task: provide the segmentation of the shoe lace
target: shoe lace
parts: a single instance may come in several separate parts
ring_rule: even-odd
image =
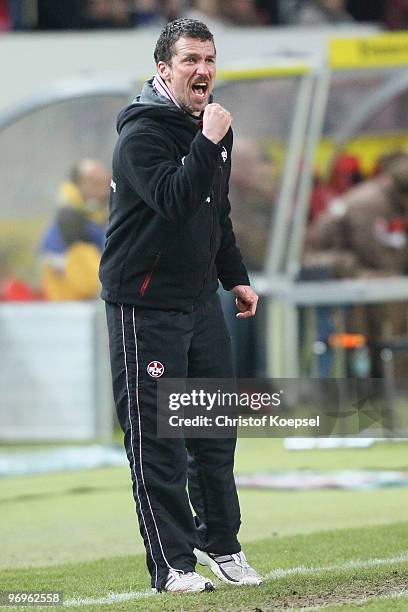
[[[169,571],[168,577],[174,577],[175,579],[179,579],[183,576],[188,577],[192,577],[194,574],[194,572],[190,571],[191,572],[186,572],[182,570],[177,570],[173,568],[170,568]]]
[[[246,560],[246,559],[244,555],[242,551],[238,553],[234,553],[231,555],[234,560],[234,561],[242,570],[246,570],[250,567]]]
[[[169,568],[168,578],[171,577],[176,578],[174,579],[179,579],[181,574],[185,573],[180,570],[176,570],[172,568],[170,570]]]

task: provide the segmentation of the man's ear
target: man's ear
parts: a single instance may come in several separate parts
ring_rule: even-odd
[[[165,80],[169,79],[170,75],[170,66],[166,63],[163,61],[159,61],[157,65],[157,70],[160,76]]]

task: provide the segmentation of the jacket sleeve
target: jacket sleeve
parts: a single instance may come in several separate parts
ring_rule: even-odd
[[[175,161],[171,151],[171,144],[166,135],[158,130],[154,131],[141,129],[126,136],[119,149],[119,162],[121,171],[131,187],[143,200],[151,208],[167,220],[175,223],[185,221],[194,216],[210,195],[215,177],[220,147],[208,139],[199,131],[193,140],[188,154],[179,162]]]
[[[228,174],[226,184],[226,188],[222,202],[220,218],[221,232],[221,241],[215,262],[219,279],[224,289],[229,290],[238,285],[250,285],[248,274],[242,259],[241,252],[236,244],[236,240],[230,216],[231,207],[228,195],[231,164],[228,164]]]

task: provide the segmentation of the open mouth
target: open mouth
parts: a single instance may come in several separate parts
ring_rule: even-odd
[[[208,90],[208,83],[204,82],[198,82],[194,84],[193,83],[192,89],[194,93],[203,98],[204,98]]]

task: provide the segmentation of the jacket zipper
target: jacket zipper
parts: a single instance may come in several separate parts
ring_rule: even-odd
[[[222,183],[223,174],[223,170],[221,165],[219,165],[220,178],[219,185],[218,194],[219,204],[221,204]]]
[[[221,200],[222,178],[223,172],[221,167],[219,164],[220,179],[218,189],[218,202],[210,203],[211,211],[211,226],[210,237],[209,260],[209,264],[203,279],[203,283],[202,288],[196,298],[196,301],[204,290],[207,278],[211,267],[212,257],[212,245],[214,230],[214,218],[216,206],[220,204]],[[214,196],[216,192],[215,186],[213,190]]]
[[[156,257],[154,262],[148,271],[144,279],[139,291],[139,292],[142,298],[143,297],[151,281],[154,272],[159,262],[161,255],[161,253],[157,253]]]

